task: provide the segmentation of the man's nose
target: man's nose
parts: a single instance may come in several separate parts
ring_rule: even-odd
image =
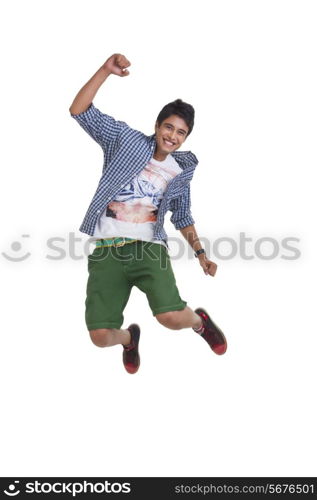
[[[176,131],[174,130],[170,130],[168,136],[169,134],[169,138],[173,141],[177,140],[176,139]]]

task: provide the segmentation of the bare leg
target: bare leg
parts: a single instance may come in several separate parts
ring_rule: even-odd
[[[92,342],[96,345],[100,347],[108,347],[120,344],[123,345],[128,345],[131,341],[131,336],[129,330],[119,329],[98,329],[89,331]]]
[[[178,330],[184,328],[199,328],[202,324],[202,320],[198,314],[188,307],[185,307],[185,309],[178,311],[173,311],[162,313],[160,313],[155,316],[159,323],[166,327],[174,330]]]

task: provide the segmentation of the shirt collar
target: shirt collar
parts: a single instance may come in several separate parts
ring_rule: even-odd
[[[179,164],[182,169],[190,169],[194,170],[198,164],[198,160],[196,156],[190,151],[176,151],[171,153],[171,154],[174,158]],[[151,134],[153,135],[148,136],[149,143],[152,154],[154,154],[156,146],[156,143],[155,134]]]

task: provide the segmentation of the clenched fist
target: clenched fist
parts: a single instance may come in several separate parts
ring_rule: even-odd
[[[215,276],[217,269],[217,264],[211,261],[207,258],[205,253],[198,255],[199,262],[205,274],[208,275]]]
[[[114,74],[121,77],[129,75],[129,71],[126,68],[130,66],[131,64],[125,56],[121,54],[113,54],[112,56],[108,58],[106,62],[103,64],[103,68],[110,74]]]

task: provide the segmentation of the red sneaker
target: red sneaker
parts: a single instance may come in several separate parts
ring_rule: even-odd
[[[198,308],[194,311],[202,318],[204,328],[204,332],[200,336],[207,342],[211,348],[216,354],[221,355],[225,353],[227,349],[227,342],[225,337],[223,333],[215,323],[211,319],[207,312],[203,308]]]
[[[128,373],[133,374],[137,372],[139,368],[140,364],[140,358],[138,350],[138,346],[140,337],[140,327],[136,324],[132,324],[127,328],[130,332],[131,336],[131,341],[129,345],[123,345],[123,363],[125,368]]]

